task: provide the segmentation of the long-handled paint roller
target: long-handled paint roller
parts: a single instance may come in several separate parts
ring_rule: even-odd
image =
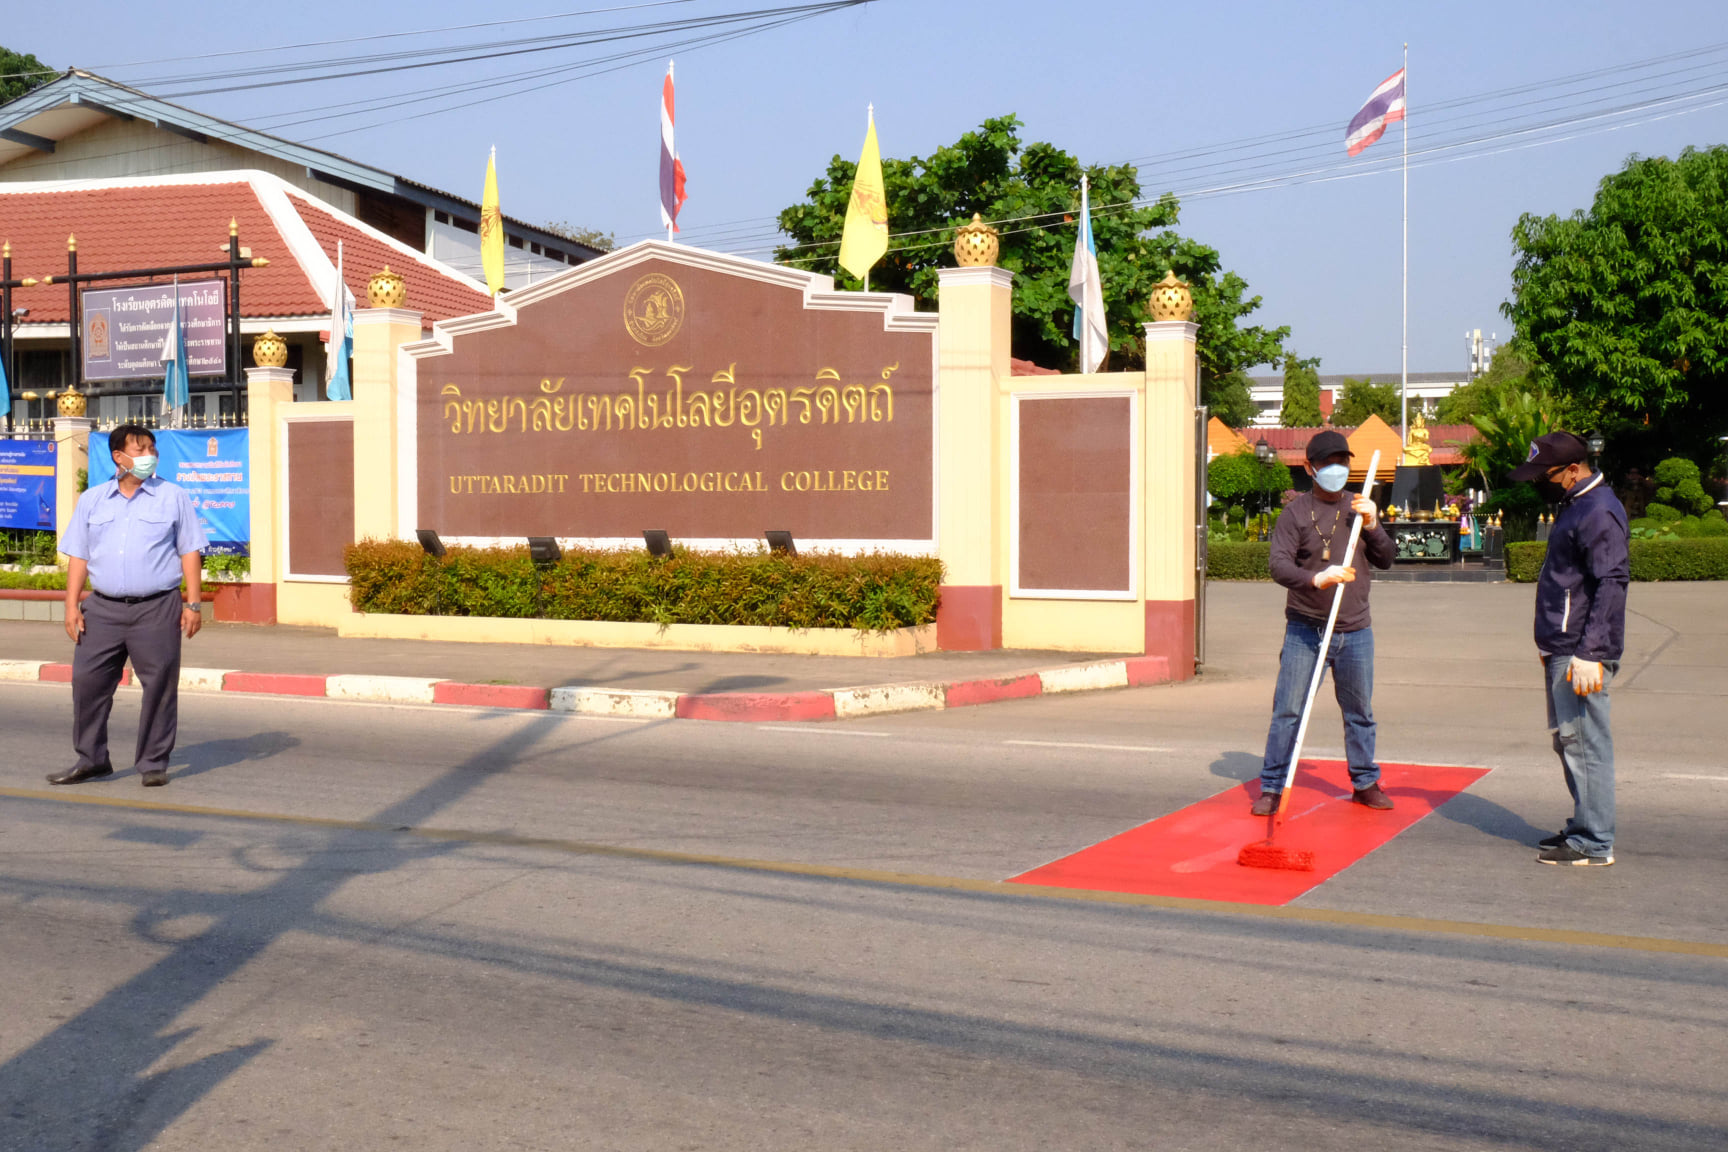
[[[1294,781],[1312,709],[1322,678],[1345,588],[1344,581],[1336,584],[1333,600],[1320,642],[1318,654],[1277,807],[1267,818],[1267,831],[1265,840],[1246,845],[1240,850],[1237,863],[1242,866],[1279,870],[1312,871],[1315,865],[1314,852],[1305,850],[1293,851],[1274,844],[1276,829],[1290,803]],[[1362,526],[1362,517],[1358,515],[1353,520],[1342,565],[1347,568],[1352,566]],[[1371,493],[1381,455],[1377,449],[1371,456],[1363,489],[1364,494]]]

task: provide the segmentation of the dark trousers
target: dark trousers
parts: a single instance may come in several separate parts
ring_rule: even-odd
[[[74,650],[73,667],[74,742],[79,768],[109,765],[108,724],[114,695],[129,657],[142,688],[142,706],[134,762],[140,772],[166,769],[177,738],[177,703],[182,639],[180,627],[182,600],[175,589],[167,594],[138,604],[126,604],[91,595],[81,604],[86,628]]]

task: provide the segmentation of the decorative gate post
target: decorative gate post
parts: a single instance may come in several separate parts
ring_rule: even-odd
[[[56,541],[64,537],[80,494],[77,483],[77,470],[88,469],[89,438],[95,422],[82,414],[83,397],[79,395],[79,415],[60,415],[53,418],[54,439],[56,446],[55,482],[56,494]],[[57,552],[57,562],[64,568],[69,558]]]
[[[287,527],[280,522],[281,494],[284,472],[279,446],[278,415],[281,408],[293,402],[293,371],[280,365],[246,368],[250,463],[250,510],[251,522],[249,603],[246,621],[268,625],[277,623],[277,589],[283,574],[281,570],[282,542]],[[286,348],[282,346],[280,359],[285,360]]]
[[[938,482],[938,551],[945,568],[937,621],[938,647],[947,651],[1001,648],[1005,572],[997,567],[1007,526],[999,480],[1003,469],[999,409],[999,382],[1011,375],[1011,272],[995,266],[998,250],[996,231],[975,218],[956,235],[956,254],[960,267],[939,270]]]
[[[398,433],[400,422],[399,350],[401,345],[422,339],[422,313],[400,307],[405,297],[404,279],[387,266],[368,281],[369,309],[356,310],[353,362],[354,384],[354,539],[396,539],[415,526],[398,524],[398,455],[402,447]]]
[[[1192,322],[1192,298],[1188,287],[1169,273],[1153,291],[1150,308],[1152,321],[1145,325],[1146,393],[1143,418],[1145,654],[1166,657],[1172,680],[1193,678],[1195,667],[1194,604],[1196,592],[1194,513],[1196,506],[1196,422],[1193,414],[1198,401],[1196,348],[1198,325]]]

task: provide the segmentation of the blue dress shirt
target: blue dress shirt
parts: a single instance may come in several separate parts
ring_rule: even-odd
[[[209,544],[189,495],[183,488],[155,476],[143,482],[130,499],[121,494],[117,477],[85,492],[79,499],[68,528],[60,542],[60,552],[87,561],[91,586],[97,591],[111,597],[148,596],[181,586],[183,576],[181,555],[202,551]]]

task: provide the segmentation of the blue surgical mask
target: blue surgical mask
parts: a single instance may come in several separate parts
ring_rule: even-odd
[[[128,472],[140,480],[150,479],[154,474],[157,463],[157,457],[153,455],[141,455],[133,458],[134,462]]]
[[[1346,464],[1330,464],[1317,469],[1315,473],[1315,480],[1319,487],[1330,493],[1335,493],[1341,491],[1348,481],[1349,469]]]

